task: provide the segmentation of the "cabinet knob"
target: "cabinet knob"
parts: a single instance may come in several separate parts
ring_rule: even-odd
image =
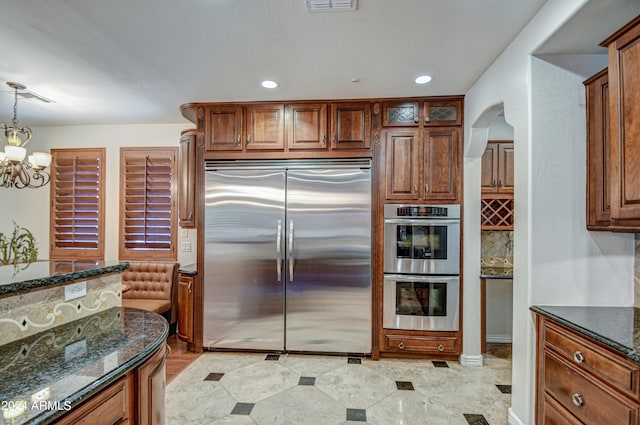
[[[404,342],[400,342],[398,346],[399,349],[403,350],[405,347],[405,346]]]
[[[418,124],[419,122],[419,118],[418,116],[414,116],[414,123]]]
[[[584,356],[582,352],[580,351],[576,351],[575,353],[574,351],[573,357],[575,362],[580,364],[584,362]]]
[[[583,406],[584,400],[583,401],[583,396],[579,393],[574,393],[572,396],[572,401],[575,406],[579,407]]]
[[[425,116],[425,120],[424,118],[425,123],[429,123],[430,122],[430,118],[429,116]]]
[[[441,344],[440,345],[439,344],[437,348],[440,352],[444,351],[445,347]]]

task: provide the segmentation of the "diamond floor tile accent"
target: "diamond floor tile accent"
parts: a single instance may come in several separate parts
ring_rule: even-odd
[[[464,416],[467,421],[469,425],[490,425],[482,414],[464,414]]]
[[[504,394],[511,394],[511,385],[501,385],[497,384],[496,387]]]
[[[224,375],[224,373],[209,373],[204,379],[204,381],[220,381],[220,380]]]
[[[356,358],[350,357],[348,359],[348,364],[362,364],[362,360],[360,358]]]
[[[445,361],[432,361],[434,367],[447,368],[449,367],[448,363]]]
[[[254,407],[256,403],[246,403],[238,402],[236,404],[231,412],[232,415],[249,415]]]
[[[314,377],[300,377],[298,384],[298,385],[302,385],[311,386],[315,385],[315,382],[316,378]]]
[[[406,390],[413,391],[415,390],[413,385],[412,382],[406,381],[396,381],[396,385],[398,390]]]
[[[346,411],[346,420],[349,421],[365,422],[367,421],[366,416],[366,410],[364,409],[357,409],[347,408]]]
[[[265,358],[265,360],[270,361],[278,361],[280,357],[280,355],[274,354],[268,354]]]

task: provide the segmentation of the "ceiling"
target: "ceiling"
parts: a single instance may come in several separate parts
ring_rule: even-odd
[[[285,100],[449,95],[464,94],[543,4],[545,0],[359,0],[357,12],[308,13],[303,0],[32,0],[28,1],[4,1],[0,22],[0,38],[3,42],[4,59],[0,65],[0,120],[7,122],[12,116],[13,93],[3,84],[8,81],[22,82],[31,90],[56,102],[49,104],[19,100],[18,116],[22,126],[185,122],[178,110],[182,103],[197,102]],[[604,51],[596,46],[611,31],[608,25],[591,25],[610,14],[623,23],[630,19],[627,9],[619,8],[617,13],[605,13],[601,10],[616,4],[638,7],[638,0],[594,0],[541,48],[541,53],[555,53]],[[416,86],[414,78],[424,73],[434,76],[431,84]],[[276,80],[281,86],[271,91],[258,85],[265,78]]]

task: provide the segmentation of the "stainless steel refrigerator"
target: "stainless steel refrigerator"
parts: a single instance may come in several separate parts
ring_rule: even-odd
[[[215,348],[344,353],[371,353],[371,173],[369,160],[319,160],[315,161],[266,161],[208,162],[206,167],[204,301],[204,347]]]

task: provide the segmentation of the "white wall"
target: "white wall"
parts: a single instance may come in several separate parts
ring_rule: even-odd
[[[552,72],[544,77],[545,68],[531,54],[585,4],[587,0],[555,0],[544,5],[538,13],[465,95],[465,235],[464,354],[461,359],[479,354],[476,336],[470,331],[479,320],[475,287],[478,273],[477,254],[480,242],[479,213],[479,195],[475,190],[480,177],[479,157],[484,149],[490,121],[487,114],[503,103],[506,122],[514,127],[515,170],[515,214],[514,245],[512,406],[509,412],[510,424],[534,424],[534,390],[535,376],[534,325],[529,308],[532,304],[589,304],[630,305],[631,282],[627,282],[626,271],[609,278],[609,282],[604,288],[601,281],[605,271],[589,279],[578,270],[589,263],[589,271],[601,266],[612,271],[611,261],[623,268],[630,264],[632,252],[623,235],[590,235],[584,228],[584,169],[586,165],[578,152],[578,144],[584,152],[584,111],[579,107],[580,77],[568,77],[565,72]],[[555,117],[543,110],[552,106],[544,103],[542,96],[553,96],[555,87],[552,81],[557,77],[573,85],[557,99],[567,110],[555,109]],[[546,212],[550,206],[560,216],[551,215]],[[546,165],[548,161],[560,166],[552,169]],[[540,79],[536,87],[532,87],[532,79]],[[611,285],[622,293],[611,293]],[[550,147],[560,147],[558,153]],[[565,181],[556,181],[563,176]]]
[[[505,121],[504,115],[500,115],[491,122],[489,129],[488,140],[512,140],[514,135],[513,127]]]
[[[139,146],[178,146],[181,131],[192,126],[185,124],[70,126],[32,127],[34,136],[27,146],[29,152],[57,148],[106,147],[105,238],[105,260],[118,260],[119,192],[119,148]],[[12,220],[34,232],[39,248],[39,259],[47,259],[49,255],[49,186],[37,189],[3,189],[4,199],[10,207],[0,209],[0,231],[7,232],[12,228]],[[179,248],[179,261],[183,264],[195,261],[195,231],[189,231],[187,238],[179,238],[178,241],[192,240],[192,253],[182,253]]]

